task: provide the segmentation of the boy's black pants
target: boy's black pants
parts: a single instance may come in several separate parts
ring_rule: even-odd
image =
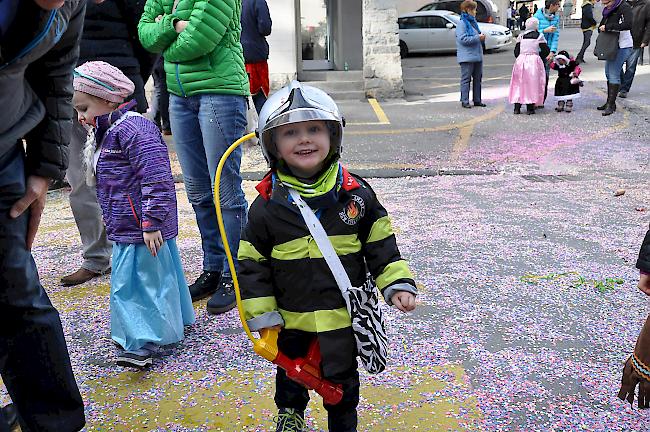
[[[355,432],[357,427],[357,413],[356,409],[359,402],[359,375],[356,366],[334,376],[323,376],[330,381],[343,386],[343,397],[340,403],[336,405],[323,405],[328,413],[328,431],[333,432]],[[276,390],[274,399],[278,408],[291,408],[301,411],[305,410],[310,398],[306,388],[287,377],[285,371],[278,366],[276,376]],[[310,344],[314,337],[314,334],[295,330],[281,330],[278,342],[279,350],[290,358],[304,357],[307,353]]]
[[[80,430],[85,423],[83,402],[75,381],[58,312],[52,305],[40,282],[34,260],[26,245],[26,236],[29,217],[29,211],[14,219],[10,218],[9,209],[25,192],[24,154],[21,143],[17,143],[15,147],[0,157],[0,315],[2,322],[0,326],[0,374],[21,418],[21,427],[23,431],[63,432]]]

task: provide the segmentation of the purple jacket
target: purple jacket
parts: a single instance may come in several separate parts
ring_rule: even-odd
[[[134,108],[137,103],[133,101],[113,112],[96,118],[96,141],[101,144],[100,155],[96,166],[97,182],[97,194],[102,210],[108,238],[114,242],[127,243],[143,243],[143,231],[161,230],[164,241],[178,236],[178,226],[176,196],[167,147],[156,125],[142,116],[128,116],[118,125],[107,133],[108,128],[128,111]]]

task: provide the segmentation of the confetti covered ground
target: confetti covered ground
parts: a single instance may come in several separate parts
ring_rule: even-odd
[[[647,106],[631,106],[604,120],[587,106],[596,105],[602,96],[596,89],[586,92],[572,117],[545,110],[539,116],[512,116],[502,99],[491,104],[502,109],[485,122],[476,124],[466,146],[454,146],[456,131],[432,131],[406,137],[413,141],[443,143],[434,151],[405,152],[384,160],[384,164],[423,167],[449,167],[493,171],[498,174],[375,179],[370,181],[392,217],[402,253],[410,262],[420,288],[418,309],[408,316],[387,308],[391,341],[391,366],[380,376],[362,375],[359,431],[650,431],[650,415],[616,399],[623,360],[627,358],[649,309],[647,300],[636,288],[638,273],[634,266],[640,242],[648,226],[650,199],[648,172],[650,161]],[[61,288],[57,279],[79,267],[80,243],[65,190],[51,192],[33,253],[44,285],[61,314],[73,366],[86,406],[87,430],[260,431],[273,430],[273,372],[270,365],[253,354],[234,310],[222,316],[207,316],[204,301],[195,304],[197,323],[187,329],[186,339],[143,373],[115,366],[116,349],[109,339],[109,277],[102,277],[79,287]],[[188,280],[193,281],[201,271],[200,241],[193,214],[181,182],[177,186],[181,226],[178,241]],[[326,430],[326,415],[315,394],[307,412],[308,431]],[[365,166],[358,147],[368,140],[360,131],[350,142],[351,168]],[[244,168],[254,171],[263,165],[255,149],[248,149]],[[468,114],[444,104],[438,122],[455,109],[456,122]],[[247,197],[252,200],[254,182],[246,182]]]

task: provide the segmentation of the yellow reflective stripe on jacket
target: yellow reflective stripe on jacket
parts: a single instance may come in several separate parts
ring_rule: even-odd
[[[273,296],[268,296],[266,297],[259,297],[247,299],[242,300],[242,304],[245,311],[245,318],[248,320],[256,317],[268,312],[270,312],[278,310],[277,305],[276,298]]]
[[[274,246],[271,255],[275,259],[288,261],[309,258],[324,258],[312,236],[309,235],[304,237],[298,238],[282,244]],[[361,244],[356,233],[348,235],[340,235],[328,236],[338,256],[347,255],[361,251]]]
[[[267,260],[250,242],[244,240],[240,240],[237,258],[239,260],[249,259],[256,262],[262,262]]]
[[[395,281],[401,279],[414,279],[414,278],[405,260],[398,260],[387,265],[379,276],[376,280],[377,285],[380,290],[382,290]]]
[[[310,312],[295,312],[279,309],[280,313],[285,321],[285,328],[290,329],[296,329],[314,333],[330,331],[350,327],[351,325],[351,320],[346,307],[332,310],[321,310]]]
[[[392,229],[391,222],[388,216],[383,216],[375,221],[372,226],[367,241],[367,243],[379,241],[384,239],[394,234]]]

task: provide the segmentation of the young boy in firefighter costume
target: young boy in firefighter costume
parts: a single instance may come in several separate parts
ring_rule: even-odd
[[[649,315],[640,333],[635,346],[633,354],[627,360],[624,367],[621,386],[618,397],[623,400],[627,400],[631,405],[634,401],[635,389],[638,384],[638,408],[650,408],[650,315]],[[640,270],[639,289],[650,297],[650,229],[646,234],[640,250],[636,266]]]
[[[401,258],[387,213],[368,184],[360,177],[350,174],[339,162],[344,122],[334,101],[323,91],[295,81],[270,97],[261,110],[258,131],[261,147],[271,170],[257,187],[259,195],[250,208],[248,221],[239,248],[239,279],[246,319],[251,331],[281,326],[277,347],[290,358],[304,357],[312,341],[317,338],[321,353],[321,373],[324,378],[343,387],[343,398],[337,405],[326,405],[329,432],[356,432],[359,395],[359,376],[357,370],[357,349],[346,304],[332,273],[315,242],[298,208],[289,195],[288,188],[296,190],[318,217],[345,269],[353,286],[363,285],[369,271],[387,302],[404,312],[415,309],[416,287],[407,263]],[[307,389],[286,377],[285,370],[277,368],[275,402],[278,408],[277,431],[302,431],[304,427],[304,411],[309,400]]]

